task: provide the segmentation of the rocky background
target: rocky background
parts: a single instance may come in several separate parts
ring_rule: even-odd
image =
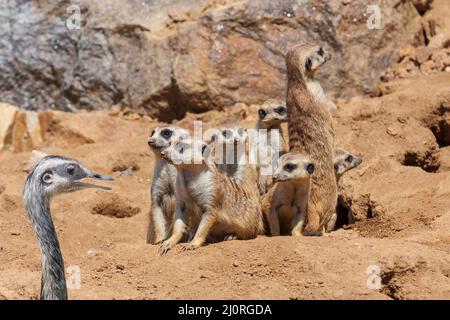
[[[0,100],[28,110],[53,109],[67,111],[108,109],[115,105],[167,121],[183,117],[187,111],[200,112],[215,109],[219,110],[241,102],[249,104],[260,103],[268,97],[283,97],[285,92],[285,71],[284,54],[289,47],[300,42],[311,41],[322,44],[334,54],[333,60],[323,68],[318,76],[327,91],[337,97],[348,98],[355,95],[377,92],[377,81],[384,70],[399,59],[399,50],[407,45],[419,46],[428,44],[435,35],[442,36],[441,25],[426,16],[431,0],[381,0],[377,1],[327,0],[302,1],[298,0],[194,0],[129,0],[78,1],[58,0],[9,0],[0,2]],[[370,14],[367,10],[368,4],[378,4],[381,10],[383,28],[369,30],[366,25]],[[80,8],[81,29],[69,29],[74,14],[71,10],[73,3]]]
[[[36,240],[22,204],[22,184],[34,161],[44,153],[75,157],[93,170],[114,176],[111,192],[89,190],[60,196],[52,202],[52,214],[67,267],[78,266],[81,271],[81,289],[69,289],[69,299],[450,299],[450,19],[449,0],[389,0],[369,2],[380,4],[382,29],[367,29],[367,1],[265,1],[200,1],[72,1],[81,7],[82,28],[68,31],[66,23],[70,1],[43,1],[9,0],[0,2],[0,183],[0,299],[38,299],[40,281],[40,258]],[[270,97],[284,97],[285,83],[283,52],[292,44],[306,40],[322,43],[335,54],[318,75],[327,93],[333,96],[338,108],[334,113],[336,146],[350,151],[364,159],[361,165],[343,176],[339,189],[337,230],[324,237],[261,237],[248,241],[229,241],[208,245],[193,252],[181,252],[179,245],[161,258],[155,246],[145,244],[154,158],[146,143],[151,128],[167,121],[191,129],[194,120],[201,120],[206,128],[239,123],[248,129],[255,124],[259,102]]]

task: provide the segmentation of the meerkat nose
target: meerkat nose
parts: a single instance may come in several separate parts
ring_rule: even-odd
[[[150,146],[155,143],[155,139],[150,138],[149,140],[148,138],[148,145]]]
[[[279,178],[278,175],[273,175],[272,179],[274,180],[272,181],[276,181],[274,182],[278,181]]]

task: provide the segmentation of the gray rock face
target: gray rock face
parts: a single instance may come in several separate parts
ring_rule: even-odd
[[[333,53],[333,58],[317,75],[326,90],[338,97],[348,97],[358,93],[371,91],[381,72],[395,59],[398,49],[413,41],[416,32],[420,26],[419,15],[411,3],[394,0],[384,0],[381,6],[381,29],[368,30],[366,23],[368,18],[367,7],[370,1],[338,1],[262,0],[258,1],[170,0],[162,1],[150,0],[130,1],[108,0],[95,2],[84,0],[79,1],[81,29],[70,30],[66,22],[74,17],[69,0],[34,1],[28,0],[0,1],[0,100],[31,110],[52,108],[60,110],[103,109],[116,105],[123,105],[166,121],[182,117],[186,111],[199,112],[227,107],[238,102],[259,103],[270,97],[282,98],[285,94],[285,73],[284,54],[291,45],[306,41],[321,43]]]

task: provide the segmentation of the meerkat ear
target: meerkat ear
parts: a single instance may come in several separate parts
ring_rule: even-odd
[[[312,60],[311,58],[307,58],[305,63],[305,67],[306,71],[311,71],[312,65]]]

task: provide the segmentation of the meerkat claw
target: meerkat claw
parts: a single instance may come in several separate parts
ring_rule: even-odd
[[[165,242],[162,242],[160,246],[158,252],[160,256],[161,254],[161,256],[167,253],[173,246],[169,243],[167,241],[163,241]]]
[[[183,245],[182,250],[183,251],[189,251],[198,249],[201,246],[196,244],[190,243]]]

